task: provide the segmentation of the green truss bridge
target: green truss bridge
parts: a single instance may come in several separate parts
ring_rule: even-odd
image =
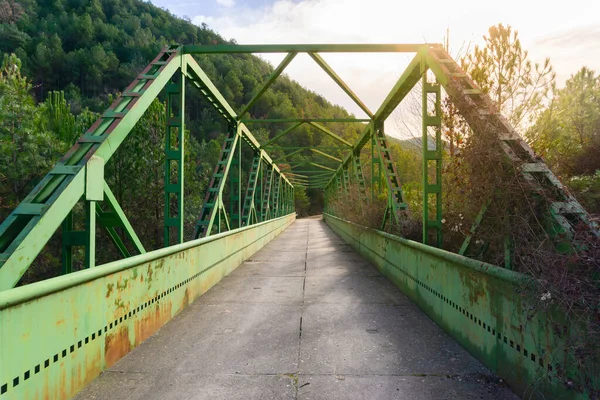
[[[496,142],[528,182],[530,191],[552,190],[559,194],[543,216],[552,235],[568,241],[581,226],[598,235],[586,212],[494,106],[490,100],[440,45],[426,44],[316,45],[191,45],[166,47],[132,82],[0,226],[0,399],[91,399],[150,398],[171,399],[349,399],[534,398],[598,398],[598,365],[580,365],[568,344],[586,328],[567,320],[559,308],[532,315],[520,289],[530,280],[511,269],[510,246],[503,266],[490,265],[468,257],[479,224],[485,217],[485,205],[458,254],[442,250],[442,186],[441,89],[447,93],[471,127],[483,127],[497,134]],[[147,252],[105,179],[105,166],[156,97],[166,95],[164,248]],[[420,243],[351,223],[331,209],[331,199],[348,199],[352,184],[368,204],[374,196],[388,196],[383,225],[401,225],[408,209],[384,130],[384,122],[418,82],[423,90],[423,191],[423,237]],[[252,119],[252,107],[299,53],[307,53],[368,117],[364,119]],[[184,129],[186,96],[202,96],[227,123],[226,137],[191,238],[184,238]],[[370,110],[321,56],[330,53],[413,53],[413,59],[377,110]],[[193,56],[227,53],[285,53],[285,57],[242,110],[233,110]],[[27,285],[15,286],[56,231],[62,232],[62,276]],[[331,138],[334,147],[289,149],[284,158],[272,160],[269,147],[305,123]],[[324,217],[295,220],[294,189],[299,186],[324,190]],[[104,229],[123,259],[96,266],[99,248],[95,232]],[[359,123],[363,132],[353,144],[326,125],[332,122]],[[250,128],[262,123],[279,123],[288,127],[261,144]],[[315,158],[307,164],[287,164],[287,156],[312,152]],[[85,253],[84,268],[75,272],[74,256]],[[242,180],[242,163],[252,166]]]

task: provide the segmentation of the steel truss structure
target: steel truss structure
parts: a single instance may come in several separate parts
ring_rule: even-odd
[[[480,90],[443,48],[436,44],[344,44],[336,45],[188,45],[167,47],[154,59],[0,226],[0,290],[14,287],[55,231],[63,225],[63,267],[65,274],[71,271],[73,246],[84,246],[86,250],[86,268],[95,266],[95,225],[103,227],[124,257],[146,251],[104,179],[104,167],[153,100],[165,89],[167,99],[164,244],[183,243],[185,88],[193,85],[228,124],[227,136],[207,191],[203,207],[196,223],[194,238],[267,220],[293,212],[294,186],[324,189],[327,211],[331,211],[326,202],[334,196],[347,196],[352,181],[358,185],[360,196],[367,201],[375,195],[385,193],[388,200],[383,222],[400,224],[407,207],[403,198],[402,187],[384,130],[384,122],[418,82],[422,80],[423,134],[423,243],[440,247],[442,243],[442,190],[441,87],[452,99],[470,126],[493,129],[505,154],[516,163],[534,191],[548,186],[561,196],[552,204],[549,217],[553,234],[573,235],[575,224],[584,223],[596,232],[585,211],[496,109],[488,96]],[[331,118],[252,119],[251,114],[254,105],[299,53],[307,53],[357,105],[369,118]],[[320,55],[333,52],[340,53],[415,53],[414,57],[378,109],[372,112]],[[285,57],[250,100],[238,113],[234,111],[195,60],[193,54],[232,54],[237,53],[285,53]],[[273,161],[266,152],[267,148],[302,125],[307,125],[333,139],[340,147],[304,148],[281,148],[292,151]],[[250,132],[248,124],[286,123],[290,126],[263,144],[259,143]],[[355,143],[351,143],[324,125],[331,122],[360,123],[364,130]],[[85,202],[85,231],[74,231],[72,210],[81,198]],[[252,148],[253,156],[248,182],[242,182],[241,167],[242,145]],[[282,170],[276,164],[302,152],[315,154],[319,161],[289,164]],[[459,253],[467,254],[474,234],[485,213],[485,205]],[[368,186],[363,173],[364,165],[370,165],[371,180]],[[370,143],[366,164],[361,159],[361,154]],[[342,159],[330,153],[343,148]],[[224,191],[228,182],[229,201],[226,205]],[[434,74],[436,80],[428,81],[428,70]],[[120,231],[132,245],[128,249]],[[433,180],[430,174],[430,161],[434,167]],[[436,136],[432,144],[429,139],[430,134]]]
[[[207,100],[226,121],[228,128],[226,140],[212,177],[201,213],[196,224],[195,238],[276,218],[293,212],[294,187],[269,156],[191,55],[185,52],[182,46],[169,46],[162,51],[137,77],[41,181],[0,226],[0,291],[14,287],[57,229],[63,226],[62,245],[63,273],[72,272],[73,247],[85,247],[85,268],[94,267],[96,258],[96,225],[103,227],[124,258],[146,251],[104,178],[104,167],[152,102],[164,89],[166,96],[166,110],[164,242],[166,246],[184,241],[184,152],[185,88],[192,86]],[[243,144],[253,150],[253,168],[247,188],[243,194],[240,164]],[[83,199],[85,214],[85,230],[74,231],[74,215],[71,210]],[[224,203],[224,189],[229,181],[229,205]],[[231,166],[238,166],[233,175]]]

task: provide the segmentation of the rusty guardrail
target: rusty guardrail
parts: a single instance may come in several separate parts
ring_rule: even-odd
[[[295,220],[294,213],[276,219],[147,253],[104,265],[6,291],[0,292],[0,399],[69,399],[106,369],[155,332],[184,308],[204,293],[281,232]]]
[[[594,398],[591,392],[600,390],[599,365],[580,365],[570,347],[573,340],[585,332],[576,322],[568,320],[565,313],[557,307],[535,312],[523,289],[535,283],[522,274],[379,231],[361,226],[324,213],[324,219],[331,229],[371,263],[452,337],[491,370],[503,378],[516,393],[524,398],[581,399]]]

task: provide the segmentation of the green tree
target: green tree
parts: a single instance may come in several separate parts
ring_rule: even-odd
[[[559,172],[566,175],[593,174],[600,168],[600,160],[597,155],[600,150],[600,78],[590,69],[583,67],[567,81],[564,88],[555,91],[555,95],[550,105],[540,116],[536,122],[527,132],[527,138],[532,144],[534,149],[545,158],[548,163]]]
[[[301,186],[296,186],[294,190],[295,200],[295,210],[299,217],[307,216],[308,215],[311,202],[307,194],[306,188]]]
[[[34,99],[30,92],[32,87],[27,79],[21,75],[21,61],[13,54],[4,56],[0,70],[0,167],[0,209],[9,210],[15,207],[35,185],[40,178],[49,170],[60,149],[60,142],[47,131],[36,126],[35,121],[36,109]],[[2,217],[2,210],[0,210],[0,217]]]
[[[508,118],[515,128],[522,131],[528,124],[536,119],[540,112],[544,109],[546,100],[555,78],[555,74],[548,58],[541,64],[532,62],[529,58],[528,52],[522,48],[517,29],[513,30],[511,26],[506,26],[499,24],[489,28],[488,34],[483,37],[485,43],[481,46],[477,45],[471,53],[461,60],[462,66],[483,91],[490,95],[503,115]]]

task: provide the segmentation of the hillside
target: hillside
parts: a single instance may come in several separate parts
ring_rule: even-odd
[[[21,73],[31,80],[34,94],[38,102],[44,101],[51,90],[62,90],[72,113],[76,116],[87,109],[99,113],[107,107],[110,97],[124,89],[141,69],[167,44],[211,44],[226,43],[224,39],[205,25],[199,27],[149,3],[135,0],[97,0],[69,1],[27,0],[21,1],[5,0],[0,3],[0,51],[6,54],[15,53],[22,63]],[[198,58],[199,63],[228,101],[238,109],[249,100],[274,67],[257,57],[249,55],[212,55]],[[333,105],[317,94],[306,89],[282,75],[251,110],[252,117],[269,118],[312,116],[326,118],[349,116],[341,107]],[[218,138],[226,129],[219,117],[200,97],[192,94],[186,99],[187,125],[193,137],[200,143]],[[278,143],[282,146],[315,146],[330,140],[304,126]],[[259,125],[252,130],[260,140],[286,129],[286,125]],[[357,135],[360,128],[351,125],[329,125],[339,135],[352,140]],[[269,151],[273,157],[280,157],[284,153],[276,146]],[[300,161],[307,156],[297,154],[291,161]]]
[[[22,62],[22,72],[32,80],[37,99],[42,102],[50,90],[63,90],[74,114],[87,107],[94,111],[102,111],[106,105],[107,95],[122,90],[134,77],[166,44],[214,44],[227,42],[206,26],[199,27],[151,4],[136,0],[22,1],[4,0],[0,5],[0,52],[15,53]],[[239,107],[247,102],[272,69],[270,65],[257,57],[246,55],[215,55],[198,59],[201,65],[228,101]],[[333,105],[320,96],[303,88],[285,77],[281,77],[251,111],[254,116],[276,118],[282,116],[319,116],[324,118],[349,115],[342,109]],[[190,96],[188,111],[191,120],[199,131],[193,132],[203,138],[214,136],[217,122],[203,112],[200,100]],[[281,127],[269,127],[271,131]]]

